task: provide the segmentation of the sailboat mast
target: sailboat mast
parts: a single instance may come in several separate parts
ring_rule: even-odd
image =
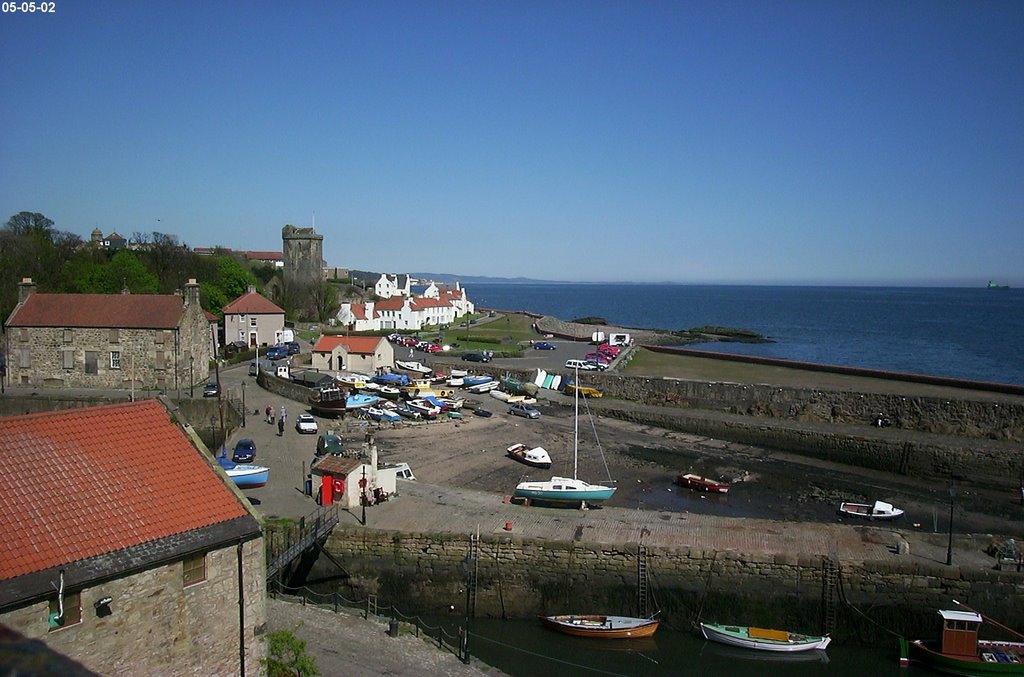
[[[578,450],[578,432],[579,410],[579,384],[578,367],[575,368],[574,393],[575,410],[574,415],[574,455],[573,478],[575,481],[577,478]]]

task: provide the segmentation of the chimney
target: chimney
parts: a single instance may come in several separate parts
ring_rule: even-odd
[[[32,279],[33,278],[23,278],[18,287],[18,300],[19,304],[23,303],[28,297],[36,291],[36,286]]]
[[[199,286],[195,278],[190,278],[185,286],[184,301],[184,306],[196,305],[198,308],[200,304],[199,295]]]
[[[248,285],[247,288],[247,292],[250,293],[256,293],[256,289],[255,285]]]

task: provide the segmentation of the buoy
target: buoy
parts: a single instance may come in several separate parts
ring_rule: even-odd
[[[512,529],[512,524],[510,521],[506,521],[504,525],[504,530],[507,531],[511,531]]]

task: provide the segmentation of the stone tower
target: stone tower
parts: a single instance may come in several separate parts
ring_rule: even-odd
[[[323,278],[322,235],[315,233],[314,228],[300,228],[290,225],[285,225],[282,230],[284,267],[283,274],[286,287],[297,288],[319,283]]]

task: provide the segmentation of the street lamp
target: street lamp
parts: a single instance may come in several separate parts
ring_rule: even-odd
[[[246,386],[246,382],[244,379],[241,384],[242,392],[242,419],[241,424],[243,428],[246,427],[246,402],[245,398]]]
[[[949,532],[946,566],[952,565],[952,553],[953,531],[953,520],[955,491],[955,484],[951,481],[948,491],[950,499]]]

